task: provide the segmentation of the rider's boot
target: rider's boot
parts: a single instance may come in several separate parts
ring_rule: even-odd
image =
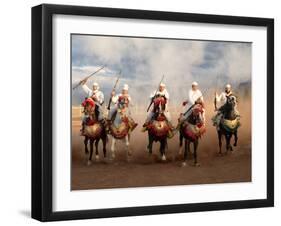
[[[82,127],[80,130],[80,136],[84,136],[84,132],[85,126],[83,122]]]
[[[142,130],[140,131],[145,132],[147,130],[148,122],[145,122],[143,125]]]

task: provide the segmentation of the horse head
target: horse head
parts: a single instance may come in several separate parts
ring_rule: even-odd
[[[192,108],[191,112],[192,111],[188,118],[187,117],[187,121],[191,124],[196,125],[202,125],[203,123],[203,115],[202,117],[203,111],[203,106],[201,104],[197,104]]]
[[[237,102],[237,98],[233,95],[229,95],[231,96],[226,96],[227,100],[226,98],[226,102],[225,105],[227,109],[232,110],[233,110]]]
[[[225,118],[231,120],[235,119],[236,117],[235,111],[235,107],[237,102],[237,98],[233,95],[229,95],[231,96],[227,96],[226,103],[222,106],[222,110],[224,117]]]
[[[166,106],[167,101],[165,97],[163,96],[156,96],[153,100],[153,112],[158,115],[160,115],[164,113]]]
[[[84,112],[85,114],[90,116],[91,117],[95,117],[95,113],[96,105],[93,99],[91,98],[84,98],[86,99],[82,102],[82,106],[84,107]]]

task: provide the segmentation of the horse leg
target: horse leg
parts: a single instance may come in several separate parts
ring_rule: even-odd
[[[115,157],[115,148],[116,140],[113,136],[112,138],[111,151],[111,155],[113,160]]]
[[[99,155],[98,148],[99,140],[101,139],[97,138],[99,139],[96,139],[95,144],[95,150],[96,148],[95,157],[96,161],[99,161]]]
[[[105,159],[106,157],[106,148],[107,138],[106,133],[104,137],[102,137],[103,149],[103,153]]]
[[[225,135],[226,139],[226,152],[230,151],[228,150],[232,151],[232,147],[230,143],[231,137],[233,135],[229,134],[227,134]]]
[[[129,136],[128,134],[125,138],[125,142],[127,153],[127,159],[129,162],[129,157],[132,155],[129,144]]]
[[[177,154],[181,155],[182,154],[183,142],[183,136],[180,132],[179,141],[179,153]]]
[[[218,136],[219,146],[219,155],[222,155],[222,134],[220,130],[217,131]]]
[[[90,153],[89,158],[87,164],[88,166],[91,165],[92,161],[91,162],[92,158],[93,150],[93,146],[94,140],[92,139],[90,139]]]
[[[152,154],[153,141],[152,134],[151,136],[148,132],[148,139],[149,143],[148,144],[147,149],[150,155],[151,154]]]
[[[185,141],[184,154],[184,162],[183,160],[182,165],[184,168],[187,164],[188,156],[189,151],[190,153],[190,141],[186,139],[183,141]]]
[[[166,140],[164,139],[160,141],[160,147],[161,159],[162,161],[166,161],[165,150],[166,144]]]
[[[88,154],[89,153],[88,146],[88,142],[89,138],[85,136],[84,141],[85,150],[85,154]]]
[[[197,160],[197,151],[199,142],[197,138],[193,143],[194,149],[194,154],[193,152],[194,156],[194,166],[200,166],[200,165]]]
[[[234,143],[235,148],[237,145],[238,137],[238,133],[237,129],[234,133],[234,140],[235,138]]]

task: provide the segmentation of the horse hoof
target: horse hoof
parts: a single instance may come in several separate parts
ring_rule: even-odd
[[[182,162],[181,167],[186,167],[187,165],[187,163],[186,162]]]
[[[194,163],[193,166],[195,167],[199,167],[202,166],[198,163]]]
[[[183,152],[181,148],[178,153],[178,155],[182,155]]]
[[[92,161],[90,160],[89,161],[88,159],[87,164],[89,167],[92,163]]]
[[[166,156],[164,154],[161,159],[163,160],[161,161],[166,161]]]
[[[217,154],[220,158],[221,157],[223,156],[222,152],[218,152]]]
[[[99,155],[96,155],[95,158],[96,161],[99,161],[100,160]]]

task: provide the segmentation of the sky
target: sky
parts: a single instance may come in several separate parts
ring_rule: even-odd
[[[225,84],[230,83],[235,87],[241,83],[251,81],[251,43],[226,42],[220,41],[185,40],[127,37],[102,36],[88,35],[72,35],[72,82],[73,86],[103,65],[107,65],[104,69],[90,79],[87,83],[88,87],[92,87],[93,82],[98,82],[101,89],[104,93],[107,99],[121,69],[120,79],[117,88],[117,92],[121,90],[123,84],[127,83],[129,86],[129,92],[135,102],[147,104],[149,96],[157,87],[164,74],[164,80],[172,102],[179,102],[187,98],[187,95],[193,81],[198,82],[203,95],[208,93],[208,90],[213,89],[223,90]],[[77,105],[84,99],[85,95],[80,86],[72,92],[73,105]]]

